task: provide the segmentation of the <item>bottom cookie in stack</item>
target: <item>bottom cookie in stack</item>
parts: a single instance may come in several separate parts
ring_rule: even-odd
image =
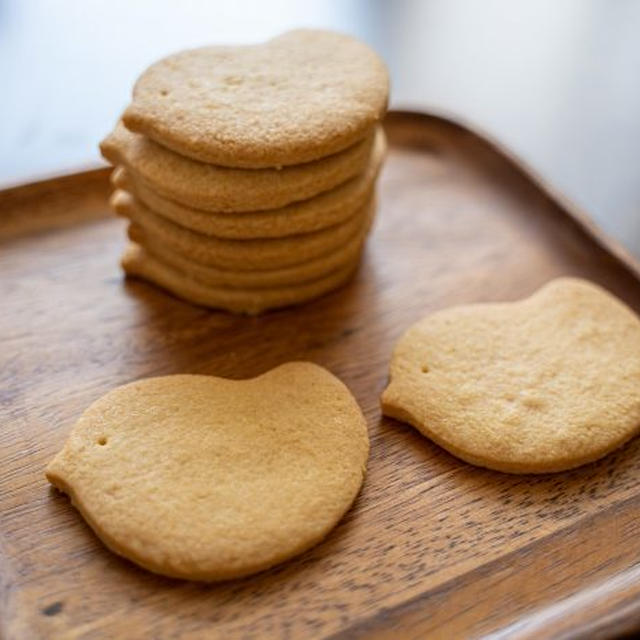
[[[217,287],[210,287],[194,279],[154,257],[137,244],[131,243],[123,255],[122,265],[127,274],[141,277],[167,290],[181,298],[199,305],[252,315],[257,314],[265,310],[297,304],[316,298],[344,284],[354,273],[359,261],[353,259],[352,263],[316,280],[299,284],[274,288],[244,289]]]
[[[159,225],[172,225],[160,232],[147,220],[141,224],[142,217],[135,219],[129,206],[135,203],[120,191],[114,197],[114,206],[119,213],[133,219],[128,233],[132,241],[122,257],[122,266],[127,274],[145,279],[192,303],[252,315],[271,309],[302,303],[321,296],[345,284],[356,272],[362,249],[375,214],[375,198],[371,198],[345,225],[346,229],[332,228],[301,236],[259,241],[232,241],[200,236],[182,228],[172,230],[173,224],[164,220],[159,220]],[[242,256],[243,263],[236,264],[235,255]],[[208,264],[194,259],[194,253],[197,258],[205,259]],[[241,269],[248,264],[254,264],[253,268]]]

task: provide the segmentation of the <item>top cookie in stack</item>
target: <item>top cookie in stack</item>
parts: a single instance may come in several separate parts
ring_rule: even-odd
[[[374,212],[374,185],[385,154],[386,143],[380,124],[388,100],[388,78],[384,65],[373,51],[353,38],[327,31],[292,31],[260,45],[239,47],[209,47],[178,53],[156,63],[143,73],[134,87],[133,100],[113,132],[100,144],[103,155],[117,167],[112,179],[118,190],[111,199],[118,213],[129,218],[131,243],[122,259],[125,272],[141,276],[192,302],[249,314],[314,298],[344,283],[355,270]]]

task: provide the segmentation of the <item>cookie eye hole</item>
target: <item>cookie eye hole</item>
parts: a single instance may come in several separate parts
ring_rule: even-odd
[[[163,89],[160,91],[160,95],[164,97],[168,96],[169,95],[169,91],[167,89]]]
[[[97,441],[97,444],[101,446],[103,446],[107,444],[107,439],[105,436],[101,436]]]
[[[429,372],[429,368],[428,365],[424,364],[426,365],[422,365],[421,369],[422,373],[426,373],[425,374]]]

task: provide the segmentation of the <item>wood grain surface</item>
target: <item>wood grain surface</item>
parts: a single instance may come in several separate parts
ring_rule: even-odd
[[[124,281],[116,264],[124,242],[123,222],[110,217],[106,209],[107,175],[102,171],[0,193],[0,633],[5,639],[110,638],[466,638],[486,635],[497,638],[603,638],[632,632],[640,623],[640,438],[599,462],[568,473],[545,476],[511,476],[475,468],[458,461],[403,424],[381,418],[378,404],[393,343],[407,326],[430,311],[457,303],[518,299],[558,274],[580,275],[599,281],[640,311],[638,267],[611,247],[492,145],[463,127],[436,117],[395,112],[386,122],[392,148],[381,182],[381,212],[361,270],[353,283],[309,305],[248,319],[186,305],[143,282]],[[115,386],[145,376],[183,372],[248,378],[290,359],[309,359],[330,368],[352,389],[367,418],[373,447],[365,486],[352,510],[325,542],[298,558],[263,574],[219,585],[201,585],[155,576],[106,551],[65,497],[48,487],[42,472],[85,406]]]

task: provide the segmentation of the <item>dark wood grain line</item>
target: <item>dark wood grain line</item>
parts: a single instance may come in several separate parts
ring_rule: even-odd
[[[607,640],[640,632],[640,564],[636,564],[599,584],[581,591],[542,610],[525,617],[497,632],[485,636],[486,640],[533,640],[537,638],[553,637],[559,640],[580,640],[584,638],[599,640]]]
[[[514,622],[503,627],[505,616],[499,616],[500,630],[481,636],[486,640],[528,640],[554,638],[570,640],[587,637],[616,638],[622,628],[627,633],[640,631],[640,564],[633,565],[601,583],[587,586],[576,594],[548,605],[519,618]],[[374,615],[330,636],[330,640],[343,640],[361,638],[391,638],[395,635],[405,638],[446,637],[446,629],[435,630],[429,627],[428,615],[422,620],[420,612],[429,611],[428,601],[436,598],[444,600],[465,585],[486,579],[506,565],[518,565],[518,560],[544,547],[561,547],[563,540],[574,537],[576,533],[592,529],[594,523],[611,520],[621,513],[640,512],[640,496],[635,496],[610,506],[605,513],[601,512],[583,517],[568,526],[439,585],[396,607],[381,610]],[[608,624],[604,624],[601,612],[592,608],[604,600],[615,601],[607,614]],[[464,608],[456,609],[455,616],[473,608],[475,602],[471,602]],[[562,630],[563,625],[571,625],[570,629]],[[598,562],[600,568],[606,563]]]

